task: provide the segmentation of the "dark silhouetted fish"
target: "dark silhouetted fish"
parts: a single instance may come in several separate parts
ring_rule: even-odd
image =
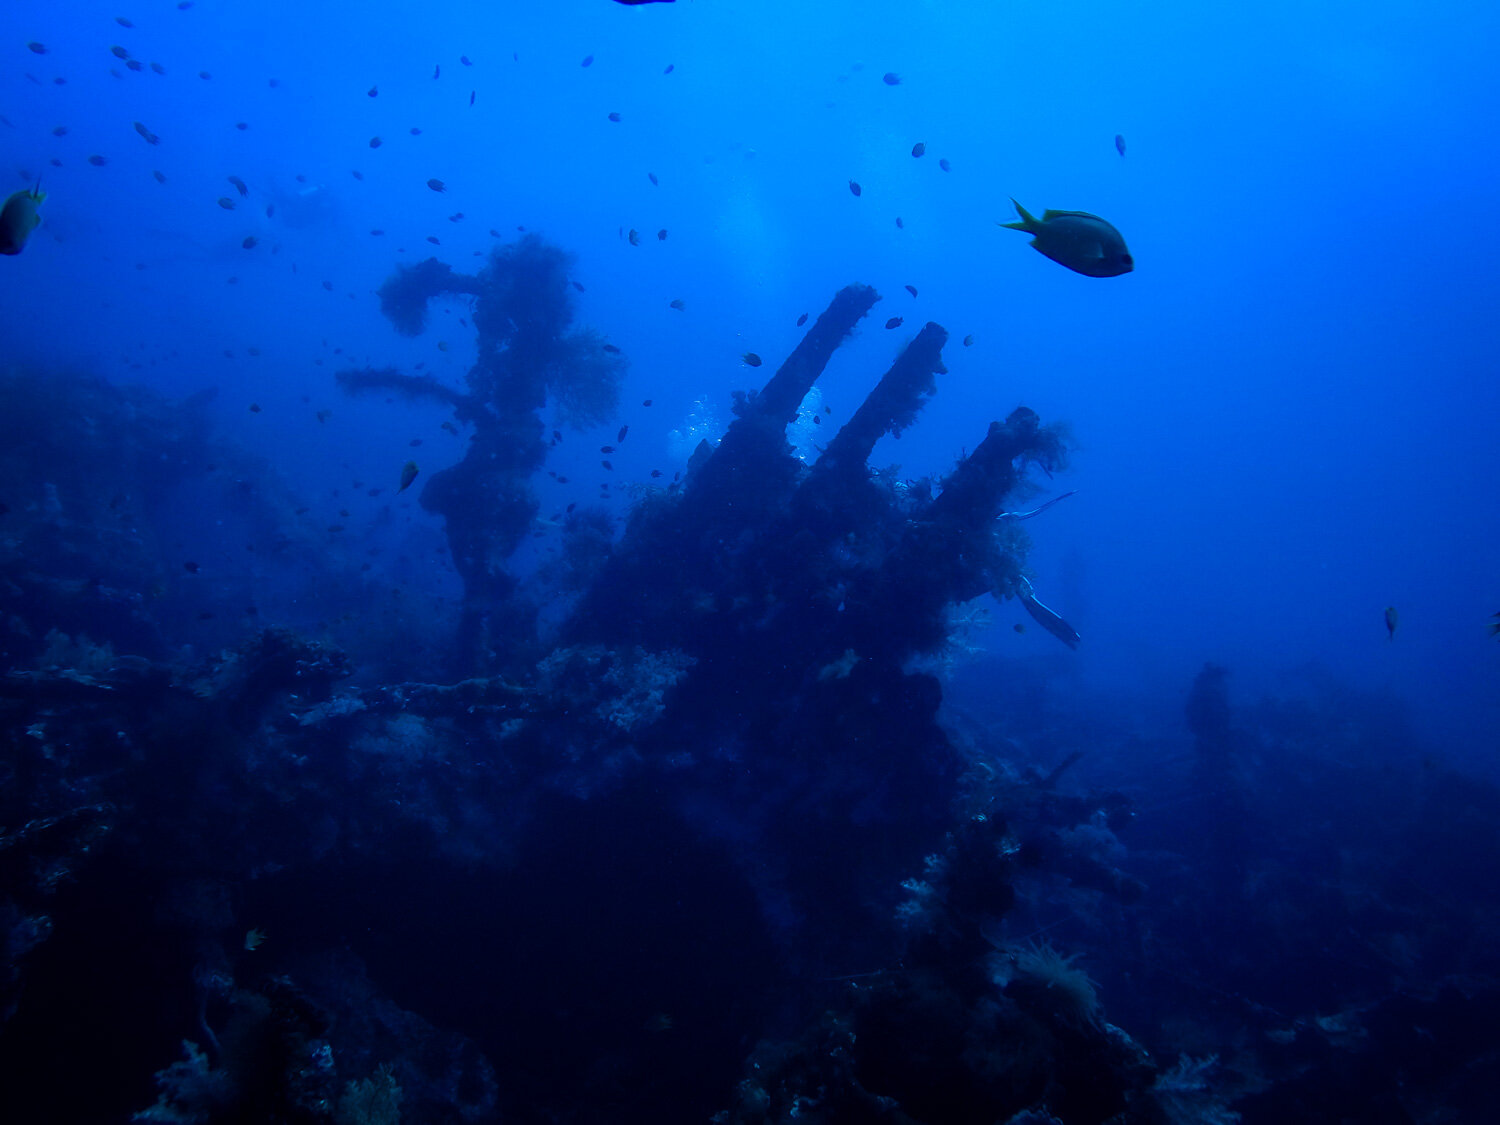
[[[1046,257],[1076,272],[1093,277],[1118,277],[1133,270],[1133,260],[1120,233],[1106,220],[1086,212],[1047,210],[1039,220],[1012,199],[1021,218],[1019,222],[997,224],[1009,229],[1016,229],[1033,235],[1031,246]]]

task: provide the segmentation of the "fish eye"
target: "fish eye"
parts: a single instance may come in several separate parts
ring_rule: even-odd
[[[1129,253],[1121,254],[1121,263],[1124,265],[1133,267],[1133,258]]]

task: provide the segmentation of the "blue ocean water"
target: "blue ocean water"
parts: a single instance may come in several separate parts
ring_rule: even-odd
[[[435,256],[459,271],[479,270],[492,250],[533,232],[566,252],[575,316],[628,360],[616,412],[588,427],[542,415],[559,436],[536,473],[537,531],[514,556],[522,574],[548,563],[569,505],[603,507],[617,537],[640,498],[684,471],[697,438],[721,436],[738,391],[760,388],[841,286],[871,284],[882,298],[832,357],[797,442],[809,462],[928,320],[950,332],[934,394],[913,426],[878,443],[869,464],[901,482],[943,476],[1019,404],[1068,429],[1068,463],[1009,498],[1014,511],[1078,490],[1025,524],[1035,593],[1083,637],[1071,652],[1009,599],[979,598],[986,615],[963,635],[971,660],[944,684],[949,704],[1010,716],[1045,772],[1091,738],[1080,772],[1168,809],[1182,794],[1153,792],[1151,780],[1190,751],[1182,710],[1205,663],[1224,667],[1233,704],[1310,694],[1356,700],[1346,723],[1305,736],[1346,778],[1426,760],[1493,781],[1500,715],[1500,644],[1485,628],[1500,606],[1500,386],[1495,359],[1500,123],[1492,75],[1500,8],[1483,3],[1187,5],[782,2],[341,4],[61,0],[0,10],[0,185],[6,194],[40,183],[42,223],[21,253],[0,262],[0,357],[14,375],[97,378],[178,400],[213,391],[200,424],[302,519],[279,553],[240,544],[256,518],[225,504],[220,485],[180,480],[173,508],[153,515],[163,565],[205,581],[161,595],[173,650],[188,662],[240,644],[260,625],[285,625],[350,652],[358,678],[440,682],[463,595],[439,514],[421,507],[427,481],[464,458],[470,433],[437,404],[341,390],[338,370],[390,367],[459,388],[479,354],[470,302],[438,298],[421,335],[398,334],[377,295],[394,270]],[[1086,210],[1120,229],[1136,262],[1125,277],[1086,278],[1028,249],[1010,200],[1030,209]],[[374,610],[335,576],[353,568],[402,592]],[[447,997],[423,1014],[476,1036],[476,1016]],[[1405,724],[1412,734],[1392,749],[1336,734]],[[761,923],[774,931],[799,915],[758,885]],[[6,480],[0,500],[22,511],[29,485]],[[422,983],[403,981],[401,1004],[422,1012]],[[1155,844],[1186,849],[1192,840],[1157,826]],[[1163,1016],[1138,996],[1129,1012],[1145,1023]],[[662,855],[693,845],[664,830]],[[694,872],[700,902],[716,876]],[[1376,812],[1346,814],[1369,832]],[[420,476],[397,493],[406,461]]]

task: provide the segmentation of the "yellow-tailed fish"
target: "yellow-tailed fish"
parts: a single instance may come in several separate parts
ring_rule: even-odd
[[[1093,277],[1114,277],[1133,271],[1133,259],[1120,232],[1104,219],[1086,212],[1046,210],[1039,220],[1012,198],[1020,218],[1018,222],[998,223],[1003,227],[1022,231],[1033,235],[1031,246],[1046,257],[1076,272]]]

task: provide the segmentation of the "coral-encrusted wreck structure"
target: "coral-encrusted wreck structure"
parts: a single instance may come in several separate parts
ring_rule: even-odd
[[[624,359],[593,330],[574,330],[568,255],[532,234],[495,252],[479,275],[460,274],[433,258],[398,272],[380,290],[383,311],[402,334],[418,335],[425,325],[428,303],[444,295],[471,298],[479,352],[461,393],[430,377],[405,375],[392,369],[342,371],[337,379],[350,392],[394,390],[411,397],[430,399],[452,407],[456,420],[473,428],[463,460],[431,476],[421,491],[422,506],[444,517],[452,560],[464,583],[464,603],[455,650],[455,668],[497,670],[498,664],[516,653],[515,639],[532,633],[535,607],[519,594],[507,561],[528,533],[539,508],[530,482],[545,461],[548,445],[541,412],[550,400],[566,423],[585,425],[609,419],[616,407]]]
[[[608,413],[623,361],[596,334],[572,329],[565,255],[531,238],[500,252],[473,278],[431,262],[399,275],[381,293],[388,312],[410,331],[438,293],[472,296],[480,357],[462,392],[391,370],[342,373],[350,390],[394,389],[446,401],[473,430],[464,460],[428,481],[421,502],[443,516],[466,594],[455,677],[351,686],[343,674],[362,659],[265,630],[234,651],[193,665],[146,661],[121,673],[103,651],[89,675],[54,666],[11,673],[0,702],[26,792],[12,792],[0,853],[16,876],[0,913],[18,951],[67,931],[74,956],[89,948],[78,927],[106,928],[140,958],[167,932],[151,984],[168,999],[143,1016],[134,1049],[164,1066],[182,1038],[197,1044],[161,1077],[161,1100],[146,1120],[295,1120],[378,1120],[371,1104],[396,1098],[415,1121],[616,1120],[620,1104],[637,1120],[698,1121],[718,1107],[738,1121],[791,1121],[825,1104],[823,1121],[993,1121],[1064,1105],[1071,1123],[1149,1121],[1154,1064],[1101,1017],[1087,976],[1035,945],[1000,966],[991,943],[1019,872],[1058,866],[1123,901],[1139,889],[1107,863],[1063,844],[1065,830],[1087,820],[1101,834],[1127,816],[1119,800],[1061,801],[1048,780],[1011,779],[939,726],[940,682],[918,659],[943,653],[952,605],[1021,590],[1024,538],[1000,513],[1030,464],[1061,468],[1063,443],[1029,408],[1014,409],[940,482],[900,482],[866,464],[877,439],[912,425],[942,371],[943,327],[925,325],[811,468],[792,455],[785,430],[836,349],[879,298],[867,285],[842,289],[762,389],[740,397],[736,419],[717,448],[701,446],[680,484],[644,496],[616,544],[599,550],[597,518],[575,512],[562,534],[577,558],[573,607],[544,632],[534,608],[553,592],[544,573],[527,584],[509,562],[536,509],[530,480],[545,458],[542,406],[561,396],[586,418]],[[96,893],[107,879],[106,905],[52,905],[60,872]],[[63,1031],[35,1010],[19,1020],[40,1055]],[[130,982],[109,1002],[134,1013],[147,985]],[[769,1033],[747,1081],[737,1087],[750,1043]],[[12,999],[27,967],[10,957]],[[65,981],[42,979],[39,994],[65,994]]]

